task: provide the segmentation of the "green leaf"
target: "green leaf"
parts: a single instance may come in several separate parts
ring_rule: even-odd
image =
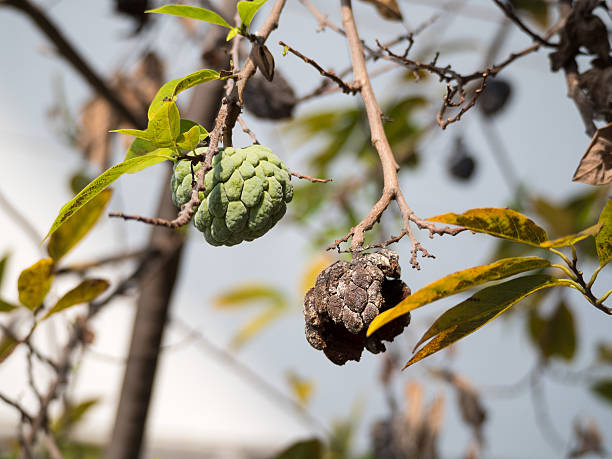
[[[511,0],[512,6],[518,10],[522,10],[530,14],[535,21],[543,28],[548,25],[548,12],[549,4],[544,0]]]
[[[597,348],[597,360],[603,363],[612,364],[612,343],[607,343],[599,342]]]
[[[237,7],[238,13],[240,17],[242,25],[247,28],[247,32],[249,26],[258,10],[268,1],[266,0],[260,0],[244,1],[238,1]]]
[[[19,308],[19,306],[13,304],[0,299],[0,313],[11,312],[14,310]]]
[[[541,246],[546,248],[551,247],[561,247],[573,245],[580,241],[589,237],[596,236],[602,227],[602,223],[598,223],[589,227],[578,233],[566,236],[553,240],[546,241],[540,244]]]
[[[0,340],[0,363],[3,363],[13,352],[19,343],[19,342],[14,339],[8,335],[2,334]]]
[[[153,134],[147,130],[127,129],[118,129],[116,130],[111,130],[108,132],[118,133],[133,136],[139,139],[152,142],[154,141]]]
[[[71,403],[66,404],[65,410],[62,413],[59,418],[52,423],[51,429],[56,436],[62,435],[63,433],[67,433],[68,430],[82,419],[88,411],[100,402],[100,398],[89,398],[75,405]]]
[[[173,160],[173,156],[170,149],[158,149],[153,153],[146,155],[129,159],[110,168],[95,179],[73,198],[64,205],[60,210],[49,231],[43,240],[43,242],[49,237],[65,223],[81,208],[125,173],[135,173],[155,164],[168,160]]]
[[[260,302],[264,301],[269,304],[276,305],[285,304],[286,300],[284,294],[276,288],[268,286],[254,284],[256,285],[246,285],[229,290],[225,292],[213,299],[214,305],[219,308],[234,307],[241,307],[251,305],[255,302]]]
[[[594,384],[591,388],[595,393],[609,403],[612,403],[612,379],[602,379]]]
[[[196,144],[204,140],[209,135],[204,127],[193,121],[181,118],[180,121],[180,134],[176,140],[177,145],[184,150],[192,150],[193,148],[188,149],[183,147],[192,145],[193,140],[190,140],[190,143],[185,143],[186,135],[191,139],[192,134],[187,135],[187,132],[194,128],[196,125],[198,128],[198,141]],[[132,143],[129,148],[124,159],[125,160],[151,153],[159,148],[153,143],[137,137]]]
[[[46,258],[40,260],[33,265],[25,269],[21,272],[17,282],[19,301],[25,306],[31,310],[35,310],[42,305],[43,301],[51,286],[53,279],[53,275],[54,261],[50,258]]]
[[[610,198],[600,215],[599,222],[602,226],[596,237],[596,246],[598,258],[601,266],[608,264],[612,259],[612,198]]]
[[[207,69],[203,69],[181,78],[174,79],[164,84],[158,91],[150,105],[148,112],[148,118],[152,119],[157,110],[160,108],[165,99],[172,100],[181,92],[197,85],[220,78],[220,74],[213,70]]]
[[[277,455],[274,459],[323,459],[323,445],[319,439],[311,439],[297,442],[292,445]]]
[[[177,139],[177,144],[182,150],[187,151],[194,150],[197,146],[200,141],[200,126],[193,126],[192,128],[185,132],[180,135]]]
[[[124,158],[124,161],[130,159],[150,153],[154,151],[158,148],[155,144],[150,141],[140,138],[135,138],[132,142]]]
[[[9,256],[9,255],[7,252],[0,260],[0,287],[1,289],[3,278],[4,278],[4,274],[8,260]]]
[[[534,275],[517,278],[494,286],[485,288],[442,314],[427,331],[417,344],[415,349],[425,342],[432,339],[411,358],[404,368],[409,366],[467,336],[495,318],[525,297],[542,289],[558,286],[573,286],[568,280],[545,275]]]
[[[531,339],[540,352],[541,356],[545,359],[557,356],[569,361],[574,357],[576,348],[576,333],[574,321],[571,311],[563,301],[560,301],[552,315],[548,318],[542,318],[538,313],[536,309],[531,310],[529,320],[529,330]]]
[[[160,106],[149,121],[147,130],[151,135],[151,141],[159,147],[173,147],[177,138],[180,133],[180,115],[177,107],[174,101],[162,101]]]
[[[469,210],[461,214],[449,213],[433,217],[427,220],[431,221],[463,226],[472,231],[489,234],[498,237],[512,240],[526,244],[538,246],[543,242],[549,240],[545,230],[540,227],[527,217],[517,212],[510,209],[496,208],[478,208]]]
[[[41,320],[45,320],[52,315],[62,311],[72,306],[89,302],[96,298],[105,291],[110,285],[108,281],[103,279],[85,279],[78,286],[72,289],[62,296],[52,308],[45,314]]]
[[[225,19],[218,14],[210,10],[194,6],[180,5],[173,5],[165,5],[159,8],[145,11],[147,13],[156,13],[165,14],[188,18],[195,19],[229,28],[233,28]]]
[[[183,134],[187,132],[196,126],[199,128],[199,141],[202,141],[208,137],[209,133],[204,127],[197,123],[191,120],[187,119],[181,118],[180,123],[180,133]]]
[[[226,41],[230,41],[231,40],[238,34],[239,30],[239,28],[235,27],[233,27],[228,33],[226,37]]]
[[[66,254],[90,231],[100,218],[112,196],[112,190],[106,189],[100,193],[83,206],[63,225],[54,232],[50,238],[47,248],[47,252],[56,263],[58,261]]]
[[[180,127],[180,113],[173,99],[169,100],[163,100],[158,104],[155,112],[150,117],[146,131],[131,129],[123,129],[109,131],[134,136],[144,142],[139,145],[144,149],[149,149],[151,144],[156,147],[175,147],[175,141],[181,132]],[[131,157],[128,153],[125,158]]]
[[[509,277],[526,271],[544,268],[551,265],[550,261],[536,257],[516,257],[503,259],[487,265],[483,265],[456,272],[439,279],[417,291],[392,308],[378,315],[371,323],[368,329],[368,336],[389,322],[415,309],[445,297],[459,293],[484,283]]]

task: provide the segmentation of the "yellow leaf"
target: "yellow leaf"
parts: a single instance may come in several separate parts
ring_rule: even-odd
[[[546,248],[551,247],[561,247],[573,245],[582,240],[592,236],[596,236],[599,232],[603,225],[602,223],[598,223],[589,227],[578,233],[562,237],[554,240],[546,241],[540,244],[541,246]]]
[[[22,271],[18,279],[18,293],[20,302],[31,310],[34,310],[41,306],[43,301],[51,286],[53,279],[53,271],[54,263],[51,258],[46,258],[40,260],[33,265]]]
[[[550,266],[550,262],[544,259],[536,257],[516,257],[503,259],[487,265],[483,265],[459,271],[446,276],[431,283],[407,297],[397,305],[375,317],[368,329],[368,336],[389,322],[415,309],[443,298],[466,290],[490,281],[503,279],[522,272]]]
[[[313,394],[314,388],[314,383],[311,379],[303,378],[294,372],[290,370],[287,374],[287,379],[293,394],[297,400],[301,405],[307,405],[311,398]]]
[[[3,363],[13,352],[19,343],[14,339],[6,335],[2,335],[0,339],[0,363]]]
[[[47,247],[47,251],[51,258],[57,262],[77,244],[91,229],[96,224],[110,200],[112,193],[112,189],[105,189],[88,202],[76,212],[72,216],[69,220],[57,229],[51,236]]]
[[[247,284],[226,291],[213,299],[214,305],[219,308],[236,307],[241,307],[263,302],[273,305],[284,303],[285,299],[283,293],[274,287],[260,284]]]
[[[103,279],[87,279],[83,281],[76,287],[64,294],[57,302],[45,315],[41,320],[45,320],[50,316],[66,309],[72,306],[88,302],[93,300],[105,291],[110,286],[109,282]]]
[[[317,277],[321,271],[331,264],[334,260],[334,258],[327,254],[323,254],[325,255],[320,255],[311,260],[308,265],[302,276],[300,284],[301,294],[302,296],[309,290],[314,287]]]
[[[230,346],[236,350],[240,348],[248,341],[284,314],[287,312],[285,307],[272,306],[262,312],[249,320],[236,334],[232,339]]]
[[[610,198],[600,215],[599,220],[599,224],[603,225],[596,237],[596,247],[599,261],[601,266],[604,266],[612,260],[612,198]]]
[[[501,284],[486,288],[442,314],[427,331],[416,345],[415,349],[425,342],[431,339],[427,344],[414,355],[404,367],[405,368],[440,350],[445,348],[477,330],[526,297],[542,289],[558,286],[574,286],[566,279],[560,279],[545,275],[534,275],[521,277]]]
[[[527,217],[511,209],[497,208],[478,208],[469,210],[461,214],[449,213],[429,218],[429,221],[444,223],[462,226],[472,231],[489,234],[498,237],[508,239],[535,246],[539,246],[543,242],[549,240],[545,230],[540,227]]]
[[[12,312],[14,310],[19,308],[19,306],[12,304],[1,299],[0,300],[0,313],[8,312]]]

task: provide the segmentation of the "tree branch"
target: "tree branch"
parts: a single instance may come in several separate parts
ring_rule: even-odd
[[[510,4],[502,2],[501,0],[492,0],[504,13],[508,18],[512,21],[524,32],[528,35],[535,41],[543,45],[550,47],[558,47],[558,45],[550,42],[547,39],[540,36],[534,32],[514,13],[514,9]]]
[[[393,154],[382,123],[382,112],[376,98],[368,75],[363,47],[356,26],[352,9],[351,0],[341,0],[342,22],[347,38],[351,55],[355,83],[359,85],[360,91],[365,107],[370,129],[371,141],[379,156],[383,174],[383,190],[381,198],[373,207],[370,212],[357,226],[353,227],[348,235],[334,243],[328,249],[339,248],[339,244],[346,241],[352,237],[350,248],[351,252],[362,250],[365,232],[371,229],[380,218],[392,200],[396,200],[403,220],[403,226],[401,236],[408,235],[412,243],[412,250],[411,265],[416,269],[421,269],[416,257],[419,252],[425,257],[433,257],[430,253],[422,247],[415,237],[410,226],[411,221],[424,227],[432,227],[431,223],[424,221],[416,216],[413,211],[409,208],[399,185],[397,173],[399,166]],[[464,229],[458,228],[449,232],[444,229],[430,230],[430,234],[455,234]],[[400,239],[396,237],[391,242],[395,242]]]
[[[359,88],[354,84],[348,83],[344,81],[336,74],[332,71],[327,71],[320,66],[316,61],[305,56],[301,53],[288,45],[284,41],[279,41],[279,45],[283,46],[288,51],[300,58],[306,63],[312,66],[323,76],[330,79],[337,84],[343,93],[351,94],[355,94],[359,92]]]
[[[134,220],[158,226],[162,226],[174,229],[188,224],[200,204],[199,193],[205,190],[204,180],[206,172],[212,168],[212,159],[219,151],[219,144],[223,136],[224,146],[231,142],[231,133],[241,112],[243,93],[248,79],[254,75],[256,68],[254,61],[249,56],[236,78],[236,83],[229,79],[225,98],[224,96],[215,121],[215,125],[209,136],[209,144],[201,167],[195,174],[194,186],[191,192],[190,199],[179,212],[177,217],[172,220],[161,218],[153,218],[134,215],[126,215],[122,213],[110,213],[109,217],[118,217],[128,220]],[[251,38],[259,45],[263,45],[272,31],[278,27],[278,21],[286,0],[277,0],[271,12],[257,34]]]
[[[79,74],[88,82],[91,87],[105,99],[106,99],[116,112],[123,118],[139,129],[145,129],[147,117],[145,113],[135,113],[127,107],[115,93],[106,83],[94,70],[64,36],[60,30],[40,8],[28,0],[0,0],[0,6],[7,6],[12,7],[22,12],[28,16],[55,46],[59,54],[64,57]]]

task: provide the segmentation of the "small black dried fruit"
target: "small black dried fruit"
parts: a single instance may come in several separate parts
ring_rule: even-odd
[[[490,117],[499,113],[506,105],[511,96],[512,90],[510,83],[502,79],[493,79],[487,81],[487,84],[483,92],[478,99],[478,106],[484,114]]]
[[[294,90],[282,75],[277,70],[273,81],[267,81],[261,74],[256,74],[248,80],[243,94],[245,108],[259,118],[270,119],[282,119],[291,117],[297,101]]]
[[[448,162],[449,171],[453,177],[462,181],[468,181],[472,176],[476,167],[476,162],[465,146],[462,139],[459,136],[455,141],[455,148]]]

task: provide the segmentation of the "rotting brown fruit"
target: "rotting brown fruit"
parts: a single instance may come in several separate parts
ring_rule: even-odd
[[[318,276],[314,287],[307,292],[304,302],[305,329],[307,341],[316,349],[322,350],[331,361],[338,365],[342,365],[350,360],[359,361],[364,348],[373,353],[379,353],[386,350],[383,341],[392,341],[410,323],[410,313],[386,325],[369,337],[365,337],[368,326],[378,314],[396,305],[411,293],[409,287],[399,279],[401,272],[398,254],[392,250],[382,249],[374,253],[356,255],[351,262],[337,261],[323,270]]]

